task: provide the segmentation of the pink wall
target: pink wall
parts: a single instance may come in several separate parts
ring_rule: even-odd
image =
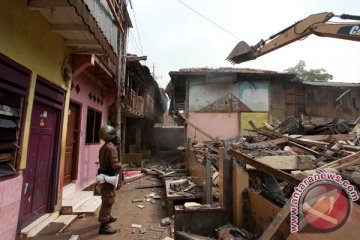
[[[81,189],[91,184],[96,181],[95,178],[97,172],[98,166],[95,162],[98,162],[98,152],[103,142],[96,144],[85,144],[87,114],[88,106],[101,112],[102,112],[102,125],[108,122],[108,107],[113,103],[114,99],[114,92],[110,89],[105,89],[91,79],[85,74],[81,74],[75,78],[73,82],[74,86],[80,85],[80,90],[78,94],[74,88],[71,92],[71,100],[77,103],[81,104],[81,124],[80,128],[81,130],[80,134],[78,174],[78,178],[76,182],[77,189]],[[105,95],[104,100],[102,105],[89,99],[89,93],[95,94],[95,95],[100,97],[102,92]]]
[[[239,127],[239,120],[238,113],[190,113],[189,120],[191,122],[205,132],[214,137],[217,137],[222,140],[233,138],[239,135],[240,130]],[[189,125],[187,127],[187,137],[191,138],[195,141],[212,141],[210,139]]]
[[[23,176],[18,176],[18,177],[7,180],[0,182],[0,238],[4,240],[11,240],[16,239],[16,232],[18,223],[18,219],[20,207],[20,203],[22,188]]]

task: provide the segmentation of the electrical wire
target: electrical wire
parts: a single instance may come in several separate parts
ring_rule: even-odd
[[[240,39],[240,38],[226,29],[215,22],[209,18],[205,16],[196,10],[180,0],[176,0],[180,3],[195,13],[211,23],[222,30],[238,40]]]
[[[138,38],[141,51],[141,54],[144,55],[142,44],[140,37],[139,30],[137,23],[137,21],[134,8],[133,4],[131,4],[132,8],[130,9],[132,9],[134,18],[135,26]]]
[[[134,36],[133,35],[131,31],[129,31],[129,38],[128,38],[132,44],[137,53],[139,53],[139,55],[142,54],[141,48],[139,46],[136,41]]]

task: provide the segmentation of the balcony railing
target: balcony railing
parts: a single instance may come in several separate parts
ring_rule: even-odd
[[[128,96],[129,96],[128,101],[128,103],[124,112],[129,116],[136,117],[143,117],[144,115],[144,98],[140,96],[137,95],[135,91],[131,90],[130,89]]]

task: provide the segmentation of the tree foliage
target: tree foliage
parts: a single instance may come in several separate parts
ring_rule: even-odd
[[[333,75],[329,74],[326,70],[322,68],[318,69],[312,69],[306,70],[305,67],[306,66],[305,61],[301,60],[300,60],[297,65],[284,70],[285,72],[290,73],[296,74],[298,78],[299,78],[303,81],[313,81],[326,82],[333,79]]]

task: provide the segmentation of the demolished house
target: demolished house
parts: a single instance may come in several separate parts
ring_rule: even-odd
[[[220,239],[287,239],[320,239],[356,238],[356,226],[360,220],[358,203],[352,203],[352,211],[345,211],[348,215],[339,229],[322,235],[300,232],[289,235],[291,224],[290,217],[291,197],[294,193],[294,188],[306,178],[322,171],[337,173],[355,187],[348,194],[349,201],[355,200],[358,195],[360,168],[359,140],[360,132],[359,118],[360,84],[307,82],[301,82],[292,74],[249,69],[227,68],[212,69],[204,68],[193,68],[169,72],[171,79],[166,90],[171,100],[169,112],[177,122],[182,122],[185,126],[185,146],[179,150],[185,150],[185,163],[189,176],[165,180],[168,210],[170,214],[174,214],[174,229],[176,239],[200,239],[216,236]],[[319,214],[311,209],[303,208],[303,214]],[[302,229],[306,232],[311,224],[304,224]]]
[[[128,57],[125,81],[125,89],[126,95],[122,109],[121,134],[122,149],[121,154],[121,159],[123,163],[130,164],[137,166],[141,166],[141,161],[150,158],[152,146],[152,137],[154,130],[154,125],[163,121],[162,117],[166,109],[168,99],[167,99],[163,89],[159,88],[158,84],[150,72],[148,67],[139,63],[144,58],[129,54]],[[112,109],[114,112],[115,108]]]

